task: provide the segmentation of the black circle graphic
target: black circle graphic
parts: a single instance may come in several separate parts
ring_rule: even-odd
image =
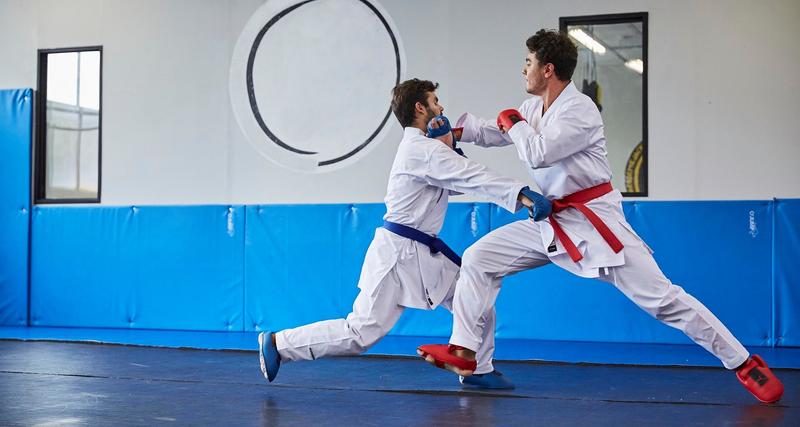
[[[285,9],[268,21],[258,34],[252,45],[248,59],[246,73],[246,85],[251,109],[258,124],[269,139],[282,148],[295,153],[305,155],[312,155],[317,153],[298,149],[289,145],[272,132],[262,118],[256,100],[252,72],[256,54],[261,42],[267,31],[286,15],[300,7],[317,0],[306,0]],[[318,166],[330,165],[344,160],[356,154],[368,145],[378,134],[386,124],[391,114],[391,108],[388,108],[383,120],[367,139],[348,153],[335,158],[318,162]],[[399,84],[400,80],[401,67],[399,47],[395,36],[386,20],[372,4],[365,0],[358,0],[366,6],[380,19],[391,39],[394,50],[396,62],[396,74],[395,85]]]

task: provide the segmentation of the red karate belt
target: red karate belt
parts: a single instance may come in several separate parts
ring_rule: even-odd
[[[555,234],[563,245],[573,261],[577,262],[581,260],[583,256],[569,237],[563,230],[556,220],[555,214],[571,207],[579,210],[590,222],[614,251],[615,253],[619,253],[624,246],[599,216],[585,205],[589,201],[594,200],[614,190],[610,183],[604,183],[566,196],[561,199],[551,201],[552,205],[552,212],[549,218]]]

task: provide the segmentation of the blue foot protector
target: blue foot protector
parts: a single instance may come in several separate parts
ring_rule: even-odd
[[[461,383],[464,388],[495,389],[504,389],[509,390],[515,388],[514,384],[509,381],[501,372],[496,370],[485,374],[476,374],[466,377],[459,377]]]
[[[260,365],[262,373],[267,380],[271,383],[275,378],[279,370],[281,359],[277,349],[272,339],[272,332],[261,332],[258,337]]]

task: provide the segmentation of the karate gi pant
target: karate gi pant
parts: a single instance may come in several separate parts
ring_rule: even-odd
[[[472,349],[480,348],[485,334],[478,320],[485,313],[493,312],[496,298],[501,287],[502,278],[515,273],[545,265],[551,262],[543,246],[538,225],[527,219],[512,223],[493,231],[468,248],[464,255],[453,304],[454,325],[450,343]],[[674,284],[663,274],[648,249],[638,238],[640,245],[626,244],[624,249],[625,265],[602,269],[599,279],[612,284],[628,298],[653,317],[665,324],[680,330],[695,342],[719,358],[726,368],[733,369],[744,363],[749,356],[748,352],[715,315],[696,299]]]
[[[399,277],[393,269],[386,274],[373,292],[361,290],[354,303],[352,311],[346,318],[321,321],[276,333],[276,346],[283,361],[313,360],[324,357],[357,355],[364,352],[386,335],[390,331],[406,308],[398,304],[402,290]],[[477,317],[475,321],[480,325],[480,343],[474,347],[477,349],[477,368],[475,373],[480,374],[493,372],[492,359],[494,348],[495,320],[495,311],[493,307]],[[440,305],[452,312],[455,281],[450,285],[451,289]]]

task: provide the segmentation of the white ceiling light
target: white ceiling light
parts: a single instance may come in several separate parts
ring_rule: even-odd
[[[593,52],[599,54],[603,54],[606,52],[606,48],[600,43],[586,33],[582,29],[575,28],[568,31],[568,34]]]
[[[625,66],[631,69],[640,74],[642,74],[643,73],[644,63],[641,59],[632,59],[625,62]]]

